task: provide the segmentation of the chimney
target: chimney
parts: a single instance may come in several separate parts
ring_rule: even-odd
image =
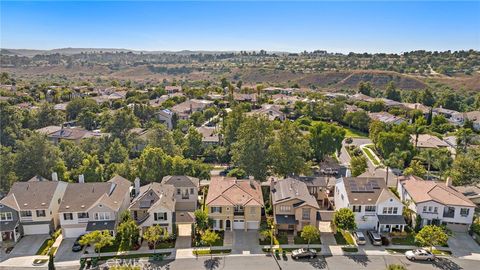
[[[447,187],[451,187],[452,185],[452,181],[451,177],[447,177],[446,181],[446,185]]]
[[[58,176],[57,172],[53,172],[52,175],[52,181],[58,181]]]
[[[79,174],[79,183],[85,183],[84,176],[82,173],[80,176]]]
[[[139,196],[138,195],[140,191],[140,178],[138,177],[136,177],[134,181],[135,196]]]

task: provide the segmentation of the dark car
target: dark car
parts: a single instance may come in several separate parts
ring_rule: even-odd
[[[312,249],[307,249],[303,248],[301,249],[293,250],[292,253],[292,257],[293,259],[308,258],[314,258],[318,255],[317,254],[316,250]]]
[[[75,241],[72,247],[72,251],[74,252],[78,252],[82,250],[84,246],[79,243],[80,239],[84,236],[82,235],[78,237]]]
[[[382,240],[380,234],[374,231],[368,231],[368,237],[369,237],[372,244],[372,245],[376,245],[381,246],[382,244]]]

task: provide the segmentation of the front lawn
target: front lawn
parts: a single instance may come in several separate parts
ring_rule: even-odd
[[[346,133],[345,135],[346,139],[347,137],[356,138],[366,138],[369,136],[366,133],[350,128],[343,126],[342,126],[344,129]]]
[[[280,245],[283,244],[288,244],[288,238],[286,234],[280,233],[276,236],[275,236],[274,240],[274,244]]]
[[[294,238],[294,244],[308,244],[308,241],[304,240],[300,235],[301,235],[301,232],[298,232],[296,236]],[[310,244],[321,244],[321,240],[320,237],[316,239],[315,239],[310,242]]]
[[[101,256],[100,258],[101,260],[116,259],[132,259],[143,258],[147,258],[160,255],[164,257],[167,257],[171,255],[170,251],[165,253],[151,253],[133,254],[126,255],[108,256]],[[96,255],[95,257],[93,253],[92,255],[92,258],[96,258]]]
[[[342,247],[342,250],[345,252],[349,252],[351,253],[358,252],[358,248],[356,247]]]
[[[102,253],[111,252],[118,252],[120,243],[120,241],[115,240],[112,245],[106,246],[100,249],[101,254]]]
[[[205,244],[201,241],[201,237],[202,236],[198,235],[196,236],[196,240],[192,239],[192,247],[208,247],[210,246]],[[216,231],[217,235],[218,233],[219,239],[211,246],[223,246],[224,244],[224,231]]]
[[[406,235],[407,236],[391,238],[391,243],[394,245],[416,245],[415,239],[415,235],[412,233],[410,233]]]
[[[193,255],[203,255],[220,254],[229,254],[231,253],[231,249],[225,249],[215,250],[211,250],[207,249],[209,250],[196,250],[192,251]]]
[[[342,231],[338,230],[334,235],[336,241],[338,245],[355,245],[355,243],[351,234],[347,231]]]

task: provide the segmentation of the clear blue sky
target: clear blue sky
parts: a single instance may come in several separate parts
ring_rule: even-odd
[[[432,2],[428,1],[384,2],[211,2],[99,2],[95,1],[79,2],[6,2],[1,0],[1,48],[47,49],[68,47],[119,48],[150,50],[241,50],[297,51],[320,49],[336,52],[401,52],[419,49],[438,50],[480,49],[480,1],[466,2]]]

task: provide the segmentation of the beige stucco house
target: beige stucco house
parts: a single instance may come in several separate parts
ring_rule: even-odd
[[[241,180],[230,178],[217,177],[212,179],[210,185],[206,201],[209,216],[214,220],[213,230],[231,230],[235,229],[248,230],[254,230],[258,229],[260,225],[262,208],[264,204],[261,187],[257,181],[253,180]]]

